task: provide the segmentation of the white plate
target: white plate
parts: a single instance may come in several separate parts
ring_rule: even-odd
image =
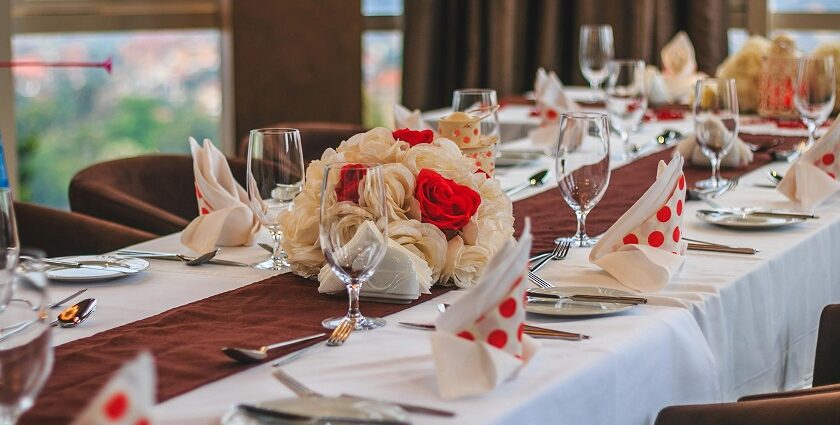
[[[341,397],[304,397],[298,398],[281,399],[256,404],[257,406],[289,413],[317,417],[343,417],[359,419],[373,419],[407,421],[407,413],[398,406],[381,402]],[[285,424],[294,424],[313,423],[309,421],[274,419],[270,421],[261,421],[255,417],[248,416],[234,407],[222,419],[222,425],[259,425],[268,423]]]
[[[697,216],[700,220],[723,227],[741,229],[753,229],[755,230],[775,228],[803,222],[806,219],[787,217],[778,217],[751,215],[741,215],[710,211],[697,211]]]
[[[495,162],[497,167],[511,167],[529,163],[540,159],[545,156],[541,151],[519,150],[502,150],[497,158]]]
[[[626,304],[599,302],[578,302],[565,299],[567,300],[559,300],[555,303],[527,303],[525,307],[526,311],[532,313],[557,316],[594,316],[611,314],[627,310],[635,306],[631,304]],[[540,288],[532,289],[528,292],[535,293],[542,293],[562,296],[575,295],[598,295],[635,297],[639,295],[624,291],[606,288],[596,287],[556,287],[552,288]]]
[[[84,268],[67,268],[59,266],[49,266],[45,273],[48,278],[52,280],[63,281],[101,281],[114,279],[130,275],[129,273],[125,273],[114,270],[100,270]],[[143,259],[108,256],[87,255],[56,258],[60,260],[76,262],[84,264],[87,262],[94,265],[101,265],[101,263],[109,258],[115,258],[119,259],[120,263],[133,270],[142,271],[149,267],[149,262]]]

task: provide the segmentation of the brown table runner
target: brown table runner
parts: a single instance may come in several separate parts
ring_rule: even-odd
[[[297,338],[323,331],[319,322],[327,316],[342,314],[346,309],[346,299],[318,294],[313,283],[292,275],[283,275],[270,278],[241,288],[178,307],[160,314],[56,347],[53,371],[34,408],[22,418],[21,424],[65,424],[72,420],[120,365],[142,350],[150,350],[155,356],[158,375],[158,400],[163,401],[251,367],[235,364],[221,353],[220,347],[227,345],[252,346],[256,343]],[[668,160],[672,154],[670,150],[643,158],[613,172],[610,185],[604,197],[588,218],[588,232],[593,235],[603,232],[640,197],[655,179],[656,165],[660,159]],[[529,215],[534,225],[534,251],[550,249],[556,236],[573,234],[576,220],[556,189],[513,204],[518,233],[524,217]],[[363,312],[375,316],[387,316],[411,306],[405,305],[363,303]],[[754,162],[745,168],[724,171],[725,176],[741,175],[770,161],[769,154],[757,154]],[[707,178],[710,169],[688,166],[685,171],[689,181]],[[304,343],[295,347],[272,351],[271,359],[311,344]],[[424,296],[413,305],[444,293],[446,289],[434,288],[431,295]],[[768,140],[749,138],[754,144]]]

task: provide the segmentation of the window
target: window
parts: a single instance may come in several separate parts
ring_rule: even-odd
[[[834,41],[840,39],[840,0],[730,0],[732,15],[729,46],[730,53],[738,50],[750,33],[773,36],[782,32],[791,35],[799,49],[805,52],[813,51],[817,46],[827,41]]]
[[[100,62],[111,57],[114,66],[111,74],[100,68],[85,68],[40,66],[14,68],[14,97],[18,176],[17,195],[20,200],[67,208],[67,190],[71,177],[81,169],[96,162],[154,152],[189,152],[188,137],[210,138],[219,144],[222,103],[221,84],[221,37],[217,22],[218,6],[216,0],[96,0],[90,1],[56,0],[17,0],[12,7],[13,28],[12,57],[13,61],[74,62]]]
[[[402,24],[403,0],[362,0],[362,13],[365,17],[366,29],[362,35],[363,97],[363,123],[364,127],[386,126],[393,122],[393,105],[401,101],[403,37]]]

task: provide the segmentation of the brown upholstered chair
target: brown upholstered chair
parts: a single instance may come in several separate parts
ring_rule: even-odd
[[[688,425],[725,424],[738,425],[743,424],[766,425],[831,424],[840,424],[840,304],[826,306],[821,315],[815,359],[813,388],[792,391],[751,395],[743,397],[736,403],[677,406],[666,407],[659,414],[654,425],[684,424]]]
[[[300,131],[304,160],[307,164],[313,160],[319,159],[326,148],[335,148],[343,141],[358,133],[365,132],[364,128],[356,124],[323,122],[283,122],[266,127],[277,128],[295,128]],[[248,135],[245,135],[241,140],[238,150],[238,155],[243,158],[247,157],[248,141]]]
[[[804,424],[813,425],[833,425],[840,424],[840,392],[832,391],[789,397],[772,398],[731,403],[681,406],[673,406],[663,409],[657,417],[655,425],[796,425]]]
[[[38,250],[49,256],[59,256],[104,253],[155,238],[153,234],[81,214],[63,211],[15,201],[14,205],[21,245],[25,249]]]
[[[71,210],[159,235],[169,234],[182,230],[198,213],[195,191],[192,157],[186,155],[146,155],[95,164],[77,173],[70,182],[69,195]],[[246,163],[243,159],[231,158],[229,162],[234,176],[241,185],[245,181]]]

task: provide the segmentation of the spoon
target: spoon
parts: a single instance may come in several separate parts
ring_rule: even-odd
[[[768,173],[768,177],[771,181],[772,182],[777,185],[781,182],[784,177],[783,175],[774,170],[770,170]]]
[[[71,328],[80,324],[84,321],[95,311],[97,300],[93,298],[89,298],[83,300],[76,304],[62,311],[54,321],[49,324],[52,326],[59,326],[63,328]]]
[[[540,171],[529,177],[527,181],[521,184],[504,191],[507,196],[511,196],[527,188],[532,187],[538,187],[543,185],[547,180],[548,174],[550,172],[546,169]]]
[[[233,347],[223,347],[222,350],[227,356],[239,362],[246,363],[257,362],[265,359],[269,350],[307,341],[326,336],[325,332],[312,335],[292,340],[285,341],[261,347],[258,349],[252,349]]]
[[[189,266],[198,266],[204,264],[208,262],[216,256],[220,249],[214,250],[201,255],[193,259],[188,259],[181,254],[176,255],[187,263],[184,263]]]
[[[274,251],[274,250],[273,246],[266,243],[258,243],[259,246],[270,253],[273,253]]]

